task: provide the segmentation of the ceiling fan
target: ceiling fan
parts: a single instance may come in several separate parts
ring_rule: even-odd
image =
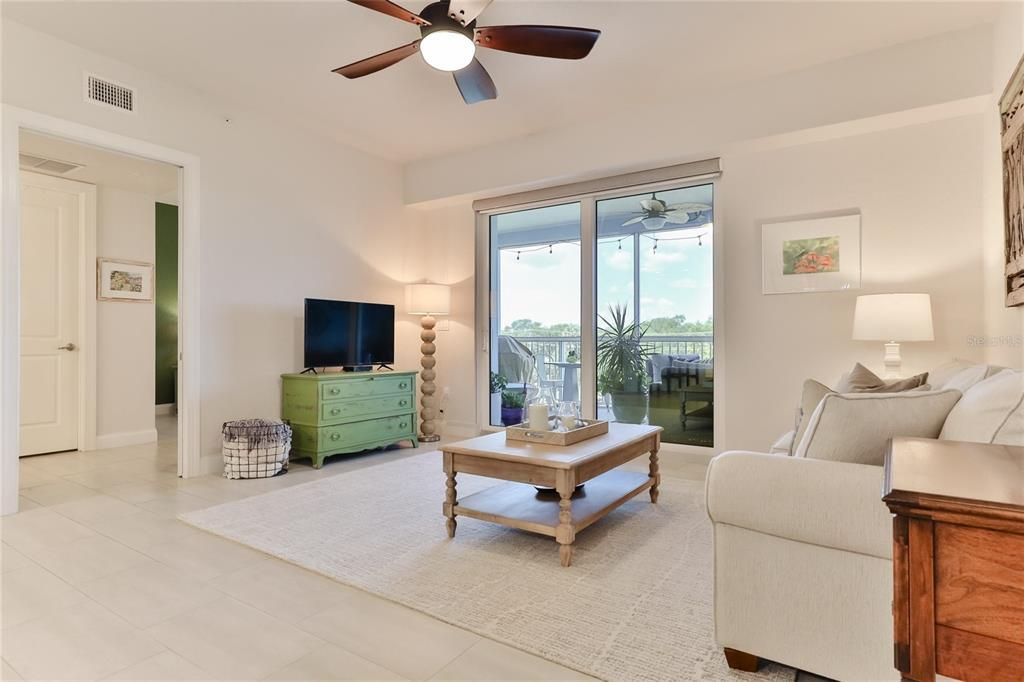
[[[519,25],[476,27],[477,17],[493,0],[443,0],[429,4],[418,15],[387,0],[348,0],[353,3],[419,26],[421,35],[419,39],[405,45],[336,69],[334,72],[351,79],[368,75],[393,65],[417,52],[422,55],[427,64],[439,70],[451,72],[465,103],[470,104],[497,98],[497,91],[492,79],[476,56],[477,46],[519,54],[564,59],[582,59],[588,55],[600,35],[600,31],[586,28],[539,25]]]
[[[656,197],[656,193],[652,193],[652,198],[639,201],[642,211],[634,212],[635,217],[625,222],[622,226],[628,226],[638,223],[642,223],[646,229],[659,229],[667,223],[684,224],[698,217],[701,212],[711,210],[711,206],[703,203],[687,202],[669,205]]]

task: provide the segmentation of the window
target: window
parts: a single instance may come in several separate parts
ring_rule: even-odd
[[[663,442],[713,448],[715,383],[714,182],[704,179],[633,186],[626,190],[566,192],[567,200],[549,196],[534,204],[515,196],[516,209],[484,208],[480,213],[481,264],[486,288],[480,293],[487,372],[525,400],[579,401],[583,415],[620,422],[653,424],[663,427]],[[502,425],[501,396],[481,387],[480,396],[490,395],[487,424]]]

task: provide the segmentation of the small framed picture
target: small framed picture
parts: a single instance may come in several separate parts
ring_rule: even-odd
[[[775,294],[835,291],[861,288],[861,218],[860,213],[762,223],[762,273],[764,294]]]
[[[97,258],[97,299],[103,301],[153,301],[153,264],[135,261]]]

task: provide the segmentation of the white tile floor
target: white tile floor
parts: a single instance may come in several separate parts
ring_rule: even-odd
[[[2,632],[2,679],[147,679],[528,680],[585,679],[579,673],[483,638],[401,606],[203,532],[175,520],[179,513],[421,453],[434,448],[402,449],[330,460],[320,472],[298,462],[286,476],[254,481],[229,481],[214,475],[188,480],[177,479],[174,417],[160,417],[157,424],[162,439],[153,444],[90,452],[47,455],[21,459],[21,513],[2,519]],[[703,464],[680,465],[672,474],[703,479]]]

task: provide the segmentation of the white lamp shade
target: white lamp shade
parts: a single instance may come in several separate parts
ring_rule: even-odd
[[[853,330],[853,340],[899,342],[932,341],[934,337],[930,298],[929,294],[906,293],[857,296]]]
[[[440,284],[418,283],[406,285],[406,306],[408,314],[429,315],[449,315],[451,306],[451,295],[449,286]]]

